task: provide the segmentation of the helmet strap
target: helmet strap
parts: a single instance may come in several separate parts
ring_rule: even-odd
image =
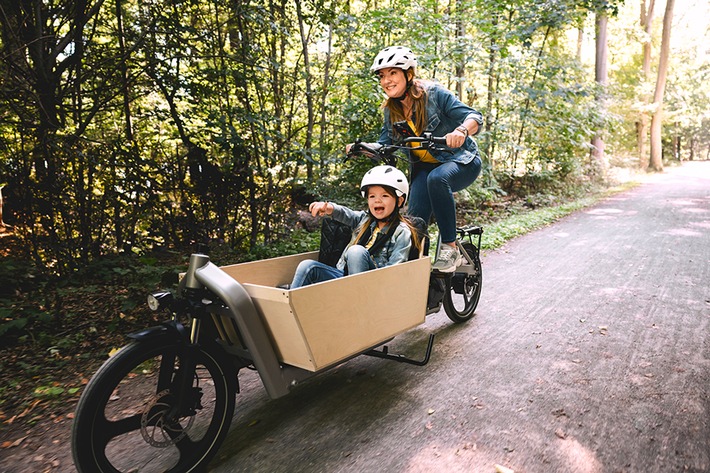
[[[388,231],[384,234],[378,234],[374,243],[368,250],[369,254],[374,256],[379,252],[392,237],[398,225],[396,225],[396,219],[390,219],[390,225]],[[370,225],[361,238],[356,244],[363,246],[370,240],[372,233],[372,228]],[[389,217],[392,217],[398,214],[398,209],[395,209]]]

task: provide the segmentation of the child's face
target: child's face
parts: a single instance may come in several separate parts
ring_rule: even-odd
[[[390,216],[397,206],[400,198],[396,196],[397,195],[382,187],[377,185],[373,185],[368,187],[366,195],[367,195],[368,206],[371,214],[380,221]]]

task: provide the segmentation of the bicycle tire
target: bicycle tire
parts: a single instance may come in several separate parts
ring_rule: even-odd
[[[478,252],[474,245],[469,242],[461,243],[474,264],[474,274],[459,273],[455,273],[450,277],[446,277],[446,290],[444,295],[443,304],[447,316],[455,323],[462,323],[468,321],[474,316],[480,297],[482,285],[482,269]]]
[[[227,435],[235,408],[237,387],[236,372],[228,368],[217,348],[204,346],[191,349],[195,357],[192,387],[187,394],[189,401],[177,406],[173,381],[180,368],[186,349],[170,339],[131,342],[106,361],[89,382],[78,403],[72,430],[72,451],[75,464],[80,473],[91,472],[112,473],[129,471],[183,473],[201,471],[214,456]]]

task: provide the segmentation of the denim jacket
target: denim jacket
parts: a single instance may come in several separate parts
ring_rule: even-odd
[[[376,267],[379,268],[407,261],[412,243],[412,236],[409,227],[403,222],[399,222],[398,227],[390,239],[384,246],[373,258]],[[343,206],[331,202],[333,209],[331,216],[333,219],[345,224],[353,229],[353,235],[348,247],[355,243],[355,239],[359,231],[360,226],[364,224],[369,218],[368,212],[362,211],[355,211]],[[337,269],[344,270],[345,266],[344,252],[337,264]],[[384,227],[381,231],[386,233],[389,227]],[[377,225],[374,221],[371,226]]]
[[[431,132],[433,136],[445,136],[468,119],[474,119],[479,125],[479,130],[484,121],[481,113],[463,103],[450,91],[437,83],[425,81],[424,85],[427,95],[427,126],[425,132]],[[467,164],[480,155],[477,144],[473,137],[469,136],[461,147],[457,149],[453,149],[454,153],[440,152],[433,151],[432,154],[438,161],[443,163],[452,161],[463,164]],[[385,108],[384,113],[384,122],[378,143],[383,144],[393,144],[393,132],[389,109]]]

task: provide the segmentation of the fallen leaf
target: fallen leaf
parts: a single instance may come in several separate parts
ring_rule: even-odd
[[[555,430],[555,434],[557,437],[561,439],[565,439],[566,437],[566,433],[560,428],[559,428]]]
[[[19,446],[27,437],[28,436],[24,436],[14,441],[6,441],[2,443],[1,448],[11,448]]]
[[[433,409],[428,409],[428,415],[433,415],[431,414],[435,413],[435,410]]]
[[[498,464],[496,464],[494,465],[496,473],[514,473],[514,470],[511,469]]]

